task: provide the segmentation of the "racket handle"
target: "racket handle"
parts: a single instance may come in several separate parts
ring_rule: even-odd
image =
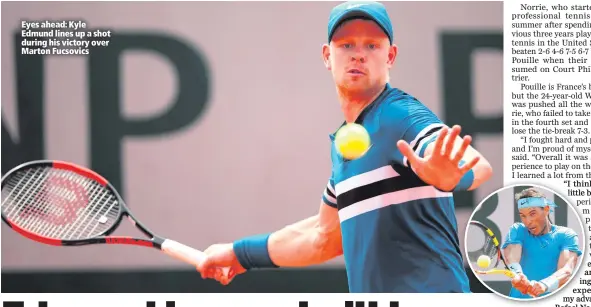
[[[166,239],[161,245],[161,250],[168,255],[190,264],[194,265],[196,268],[206,257],[205,253],[201,251],[180,243],[173,240]],[[226,266],[223,270],[225,276],[228,276],[230,268]]]
[[[206,256],[204,252],[195,249],[180,243],[172,240],[165,239],[161,246],[161,250],[168,255],[190,264],[197,266],[204,260]]]

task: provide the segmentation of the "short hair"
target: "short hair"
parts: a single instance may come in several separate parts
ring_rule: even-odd
[[[516,201],[518,201],[521,199],[534,197],[538,197],[545,198],[545,195],[541,192],[535,188],[529,188],[522,190],[519,194],[518,192],[515,196]]]

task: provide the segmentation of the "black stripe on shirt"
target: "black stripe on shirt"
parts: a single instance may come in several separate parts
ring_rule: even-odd
[[[429,138],[432,135],[438,131],[441,130],[442,126],[438,126],[438,127],[433,128],[430,130],[423,136],[418,139],[417,140],[413,148],[411,149],[416,152],[420,143],[425,139]]]
[[[328,187],[326,187],[326,191],[327,195],[328,195],[336,199],[337,198],[331,191]]]
[[[339,210],[361,201],[380,195],[403,190],[416,187],[427,186],[411,169],[395,164],[391,164],[391,167],[400,175],[395,177],[389,178],[358,187],[341,194],[337,198],[337,204]]]

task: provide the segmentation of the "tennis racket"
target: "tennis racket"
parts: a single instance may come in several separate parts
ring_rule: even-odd
[[[495,235],[491,229],[481,222],[475,221],[470,221],[467,231],[467,248],[469,261],[475,273],[485,275],[499,274],[504,275],[512,279],[515,275],[508,267],[501,251],[501,240]],[[481,268],[478,264],[478,258],[483,255],[488,256],[491,261],[489,267]]]
[[[203,252],[172,240],[157,236],[136,219],[113,186],[102,176],[93,171],[71,163],[61,161],[39,160],[22,164],[9,171],[1,180],[1,216],[3,221],[15,231],[25,237],[40,243],[57,246],[77,246],[95,244],[119,244],[149,247],[158,249],[170,256],[196,266],[206,257]],[[121,223],[124,216],[149,238],[111,235]]]

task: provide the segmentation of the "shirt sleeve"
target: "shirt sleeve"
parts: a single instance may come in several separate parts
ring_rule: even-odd
[[[524,235],[524,229],[525,229],[521,223],[514,223],[509,229],[509,231],[505,237],[505,239],[502,246],[502,249],[506,248],[508,245],[515,244],[523,245]]]
[[[331,177],[328,181],[328,182],[325,188],[324,187],[324,192],[322,196],[322,201],[323,199],[324,203],[334,208],[337,208],[337,202],[335,190],[334,185],[334,181]]]
[[[406,128],[402,136],[402,139],[409,143],[414,152],[423,158],[425,150],[429,144],[435,141],[441,128],[445,126],[440,119],[425,106],[422,105],[417,108],[405,119],[404,124]],[[408,167],[408,162],[405,156],[403,159],[403,164]]]
[[[561,246],[561,250],[567,250],[576,253],[579,257],[582,253],[582,252],[579,247],[579,242],[578,235],[573,231],[569,229],[566,233],[565,231],[563,238]]]
[[[396,146],[396,142],[401,139],[407,142],[412,148],[414,152],[423,158],[425,150],[429,144],[436,140],[438,133],[445,124],[428,108],[420,102],[411,98],[406,98],[389,104],[386,116],[390,129],[394,131],[392,137],[394,137],[393,143],[396,148],[394,153],[393,160],[403,164],[404,166],[409,167],[407,159],[400,153]]]

